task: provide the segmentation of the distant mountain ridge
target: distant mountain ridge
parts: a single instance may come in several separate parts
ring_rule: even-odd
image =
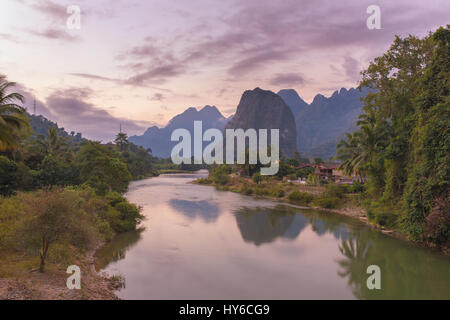
[[[298,94],[294,89],[282,89],[277,93],[291,109],[292,113],[293,112],[294,116],[297,116],[299,112],[303,110],[304,108],[308,106],[308,105]]]
[[[172,148],[177,142],[171,142],[170,138],[172,131],[178,128],[187,128],[193,137],[193,122],[200,119],[203,124],[203,129],[216,128],[222,131],[227,127],[232,128],[274,128],[272,124],[282,125],[288,129],[289,134],[279,132],[284,156],[291,155],[296,148],[303,156],[312,158],[317,157],[328,159],[336,154],[336,146],[340,139],[344,138],[346,132],[355,131],[357,118],[361,113],[363,104],[361,100],[366,94],[367,90],[360,91],[354,88],[348,89],[343,88],[334,92],[329,98],[321,94],[316,95],[310,104],[306,103],[294,89],[282,89],[277,94],[257,88],[257,89],[245,91],[241,99],[240,106],[245,95],[255,91],[252,98],[246,97],[254,101],[247,103],[240,113],[239,106],[235,115],[225,118],[216,107],[207,105],[200,110],[191,107],[173,118],[169,122],[165,127],[161,128],[154,126],[147,129],[142,136],[136,135],[129,138],[131,142],[146,148],[151,148],[154,156],[166,158],[170,156]],[[293,116],[294,122],[285,119],[290,118],[289,114]],[[295,138],[291,133],[295,126]],[[277,97],[282,97],[278,101]]]
[[[141,146],[152,149],[152,154],[157,157],[166,158],[170,157],[172,148],[179,142],[171,142],[171,133],[176,129],[181,128],[187,129],[191,133],[191,137],[193,137],[193,127],[194,121],[202,121],[203,131],[204,131],[210,128],[216,128],[220,130],[224,129],[228,121],[215,106],[207,105],[200,110],[192,107],[187,109],[182,113],[172,118],[165,127],[161,128],[154,126],[147,129],[142,136],[135,135],[130,137],[129,141]]]
[[[307,105],[294,90],[282,90],[278,93],[282,98],[294,111],[297,129],[297,144],[299,152],[304,156],[311,157],[320,157],[326,159],[336,154],[336,146],[340,139],[344,138],[346,132],[353,132],[356,128],[356,122],[358,117],[361,113],[363,104],[361,100],[366,94],[367,90],[360,91],[354,88],[348,89],[343,88],[338,91],[336,91],[328,98],[321,94],[316,95],[311,104]]]

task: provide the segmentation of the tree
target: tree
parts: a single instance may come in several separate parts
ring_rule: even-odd
[[[23,231],[23,238],[25,242],[31,245],[37,245],[39,249],[40,262],[39,271],[44,272],[49,250],[52,245],[58,241],[68,241],[83,247],[89,247],[93,240],[96,233],[91,224],[87,222],[88,217],[78,208],[78,201],[76,192],[56,188],[38,191],[35,195],[30,195],[25,199],[28,204],[27,220],[24,224]]]
[[[13,161],[3,156],[0,156],[0,196],[7,196],[11,195],[17,186],[17,180],[16,173],[18,169],[17,164]]]
[[[324,163],[323,159],[319,157],[318,158],[314,158],[314,162],[315,164],[319,164]]]
[[[48,130],[48,132],[47,137],[43,136],[44,135],[39,135],[37,140],[36,141],[36,142],[41,148],[44,154],[51,155],[55,156],[55,152],[56,153],[63,150],[67,148],[67,144],[64,140],[58,133],[57,129],[54,127]]]
[[[344,161],[341,166],[346,174],[356,173],[367,177],[367,208],[371,213],[369,218],[375,222],[381,219],[383,215],[396,216],[391,223],[400,225],[412,239],[430,241],[438,244],[450,242],[450,213],[448,209],[450,165],[450,96],[450,55],[449,48],[450,32],[449,26],[440,28],[433,33],[422,39],[412,36],[405,38],[396,37],[393,43],[387,52],[370,63],[369,67],[362,72],[363,78],[359,85],[360,89],[368,87],[369,91],[364,100],[363,112],[357,123],[359,128],[338,144],[338,158]]]
[[[79,171],[79,178],[84,182],[91,186],[101,193],[105,193],[110,191],[125,192],[132,177],[131,176],[126,164],[120,159],[118,154],[106,146],[96,142],[89,141],[88,143],[84,144],[76,155],[74,160],[75,164]]]
[[[24,104],[24,98],[21,94],[13,92],[9,94],[8,90],[16,85],[14,82],[7,81],[6,77],[0,74],[0,150],[4,151],[8,149],[17,150],[19,147],[20,135],[23,130],[29,128],[29,124],[25,114],[25,109],[17,104],[19,102]]]
[[[127,134],[121,132],[117,134],[115,141],[114,141],[116,145],[118,150],[121,152],[127,151],[128,149],[129,143]]]
[[[407,179],[403,196],[405,213],[403,221],[403,226],[413,239],[430,241],[440,245],[450,241],[449,179],[450,175],[450,100],[449,96],[450,88],[450,56],[449,47],[450,33],[449,26],[440,28],[431,36],[435,44],[431,60],[424,71],[424,75],[420,81],[419,86],[422,90],[417,98],[416,115],[416,125],[411,135],[410,144],[411,151],[410,156],[411,165],[409,167]]]

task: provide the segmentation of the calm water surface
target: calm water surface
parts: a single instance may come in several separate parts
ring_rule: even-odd
[[[418,298],[450,299],[450,259],[431,251],[420,248],[375,232],[358,221],[338,215],[291,207],[230,192],[217,191],[213,187],[188,184],[205,173],[165,175],[132,183],[126,198],[143,207],[143,214],[147,217],[139,231],[120,235],[97,253],[96,268],[112,274],[121,274],[125,279],[125,287],[118,292],[119,297],[126,299],[344,299]],[[367,267],[373,264],[381,266],[381,290],[367,290]]]

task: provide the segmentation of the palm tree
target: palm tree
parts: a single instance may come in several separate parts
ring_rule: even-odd
[[[346,133],[346,140],[342,139],[337,146],[337,154],[338,152],[337,158],[343,161],[341,165],[340,164],[340,169],[344,171],[344,174],[350,176],[355,173],[358,174],[359,172],[359,168],[361,164],[361,149],[358,138],[356,134]]]
[[[348,133],[346,135],[346,140],[342,140],[337,144],[338,154],[337,158],[344,161],[343,162],[340,167],[346,175],[350,175],[355,174],[359,175],[368,169],[370,165],[373,165],[376,157],[380,152],[380,151],[387,146],[391,129],[387,122],[383,121],[378,123],[375,116],[375,114],[372,110],[361,115],[357,123],[360,128],[352,134]]]
[[[8,82],[5,75],[0,75],[0,150],[4,151],[10,149],[14,151],[18,149],[19,145],[19,135],[22,130],[29,127],[25,109],[17,104],[17,102],[24,103],[24,98],[21,94],[13,92],[8,94],[9,89],[17,85],[13,82]]]
[[[62,137],[58,134],[57,129],[54,127],[48,130],[48,132],[47,137],[43,136],[44,135],[39,135],[37,140],[36,143],[38,144],[45,154],[48,154],[55,155],[56,152],[66,147],[66,143]]]
[[[116,135],[115,143],[119,151],[123,152],[128,150],[129,143],[127,134],[121,132]]]

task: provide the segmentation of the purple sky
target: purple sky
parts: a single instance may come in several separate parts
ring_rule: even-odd
[[[449,23],[450,1],[367,1],[361,0],[341,1],[187,0],[182,1],[152,0],[0,0],[0,71],[19,84],[28,97],[27,106],[32,108],[33,95],[37,98],[38,111],[67,129],[82,132],[86,137],[106,141],[111,140],[121,124],[129,134],[142,133],[148,125],[163,125],[173,116],[192,106],[216,105],[225,115],[233,114],[243,90],[259,87],[275,91],[285,88],[294,88],[309,103],[318,92],[329,96],[336,89],[355,86],[359,78],[359,71],[367,66],[369,61],[387,50],[395,34],[403,36],[413,34],[422,36],[442,25]],[[367,7],[373,3],[381,7],[381,30],[369,30],[366,25]],[[80,30],[70,30],[66,27],[67,5],[78,5],[82,10]]]

